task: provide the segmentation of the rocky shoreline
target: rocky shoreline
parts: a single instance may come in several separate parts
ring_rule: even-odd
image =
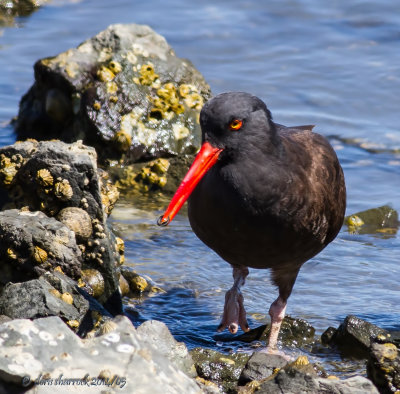
[[[280,355],[269,355],[261,352],[224,354],[205,348],[188,350],[185,344],[177,342],[163,323],[149,320],[136,328],[124,314],[122,298],[164,291],[124,264],[124,241],[114,234],[107,220],[121,192],[148,194],[174,191],[200,144],[199,113],[202,105],[211,95],[211,90],[199,72],[186,60],[177,58],[165,39],[146,26],[132,25],[114,25],[78,46],[53,58],[41,59],[35,65],[35,83],[22,98],[15,128],[19,141],[0,150],[0,392],[12,393],[29,392],[36,393],[77,391],[87,392],[89,386],[94,392],[175,393],[378,393],[392,393],[400,390],[400,334],[388,332],[350,314],[337,329],[330,327],[317,339],[313,327],[303,320],[287,317],[282,327],[280,341],[284,347],[321,347],[326,351],[366,361],[365,375],[341,379],[326,372],[323,365],[312,363],[304,355],[290,361]],[[398,231],[398,213],[388,206],[348,216],[345,222],[350,232]],[[262,341],[267,335],[269,326],[262,326],[233,339],[245,342]]]

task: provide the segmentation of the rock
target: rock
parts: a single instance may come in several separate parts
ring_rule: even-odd
[[[34,319],[49,316],[59,316],[73,329],[80,335],[84,336],[89,332],[97,328],[94,333],[102,331],[100,325],[112,318],[112,315],[108,312],[92,297],[82,289],[80,289],[76,282],[58,271],[53,273],[46,273],[38,279],[28,281],[20,283],[8,283],[4,288],[0,294],[0,314],[11,319]]]
[[[303,346],[306,344],[313,343],[315,339],[315,330],[309,323],[302,319],[297,319],[287,316],[283,320],[278,339],[284,346],[291,347],[296,347]],[[263,325],[252,329],[248,332],[234,336],[227,334],[216,335],[215,337],[220,341],[228,342],[233,341],[237,341],[250,342],[258,340],[261,341],[267,341],[269,333],[270,327],[269,325]]]
[[[129,320],[121,316],[113,319],[115,330],[99,337],[83,341],[77,336],[57,317],[50,317],[33,320],[14,320],[0,325],[0,383],[7,388],[13,386],[32,393],[77,392],[104,392],[115,393],[126,392],[163,394],[168,393],[199,393],[199,388],[195,382],[179,370],[153,346],[143,342]]]
[[[190,351],[192,357],[199,377],[217,384],[220,389],[224,392],[228,392],[235,389],[237,385],[241,372],[249,359],[249,355],[241,353],[229,354],[230,355],[223,354],[211,349],[196,348]]]
[[[289,366],[282,369],[274,376],[261,383],[257,386],[257,394],[296,394],[300,393],[305,394],[328,393],[337,394],[378,394],[377,390],[371,381],[363,377],[358,376],[343,380],[322,378],[316,377],[309,373],[305,373],[294,367]]]
[[[4,14],[8,16],[27,16],[44,4],[49,0],[8,0],[6,1],[2,0],[0,3],[0,24],[1,26],[2,15]]]
[[[387,394],[396,392],[396,393],[400,391],[400,349],[394,343],[373,343],[371,349],[368,361],[367,368],[368,377],[370,378],[379,389],[380,393]]]
[[[71,229],[69,243],[76,252],[74,256],[62,253],[64,264],[60,264],[62,272],[77,280],[81,268],[98,270],[104,280],[104,286],[91,292],[111,313],[117,314],[123,311],[118,279],[119,275],[118,268],[123,260],[123,241],[115,236],[110,230],[106,220],[119,194],[110,184],[103,172],[98,172],[96,159],[97,155],[93,148],[85,146],[80,142],[69,144],[59,141],[47,141],[39,142],[31,140],[0,148],[0,201],[3,196],[8,196],[9,203],[3,208],[16,207],[28,212],[19,215],[32,215],[32,222],[41,218],[42,224],[36,225],[44,243],[53,238],[51,234],[55,231],[50,225]],[[56,249],[65,248],[66,240],[54,243],[47,248],[35,241],[22,249],[21,254],[30,252],[34,259],[49,268],[54,268],[52,255],[57,254]],[[14,234],[5,229],[4,242],[0,245],[9,253],[1,255],[14,259]],[[65,263],[78,265],[79,269],[73,276]],[[21,229],[22,233],[27,232],[29,237],[28,225],[20,223],[26,227]],[[31,280],[32,276],[24,278],[20,276],[15,281]],[[45,219],[45,215],[59,219]],[[11,280],[13,269],[6,280]],[[12,268],[18,270],[15,263]]]
[[[82,259],[81,252],[76,243],[74,233],[64,225],[53,218],[49,218],[42,212],[19,211],[15,209],[0,212],[0,284],[4,285],[9,282],[19,282],[38,277],[48,271],[58,268],[72,278],[78,278],[81,274]]]
[[[240,376],[239,381],[239,385],[244,385],[250,381],[259,380],[265,379],[273,374],[275,369],[284,367],[288,363],[286,359],[282,356],[275,354],[269,354],[262,352],[255,352],[250,358],[246,364]]]
[[[387,205],[376,208],[368,209],[368,210],[356,213],[345,218],[344,222],[348,227],[348,231],[352,233],[363,234],[379,233],[391,235],[396,234],[400,225],[398,213],[395,209]]]
[[[331,326],[326,332],[322,334],[322,339],[327,344],[337,346],[344,355],[359,358],[367,358],[369,349],[373,340],[379,336],[389,334],[386,330],[382,329],[377,326],[351,315],[348,315],[338,329],[333,333]]]
[[[185,344],[181,342],[177,342],[170,332],[165,324],[161,322],[152,320],[143,323],[137,328],[137,332],[143,342],[157,348],[160,353],[166,357],[180,370],[181,370],[191,377],[196,377],[197,375],[195,367],[191,356]]]
[[[57,56],[40,60],[35,65],[35,83],[22,98],[15,130],[19,139],[34,138],[41,140],[55,138],[70,142],[83,139],[85,143],[96,147],[102,161],[115,159],[130,163],[166,156],[195,152],[200,145],[201,135],[198,118],[203,103],[210,98],[211,90],[201,75],[188,60],[177,58],[166,40],[147,26],[116,24],[109,27],[84,43]]]

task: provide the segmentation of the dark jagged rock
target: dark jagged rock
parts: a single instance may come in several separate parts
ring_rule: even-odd
[[[283,321],[281,327],[278,339],[284,346],[291,347],[297,347],[314,342],[315,338],[315,329],[306,321],[302,319],[296,319],[289,316],[286,316]],[[250,342],[258,340],[261,341],[267,341],[269,333],[270,327],[269,325],[261,325],[245,333],[234,336],[227,334],[216,335],[215,337],[220,341],[228,342],[233,341],[237,341]]]
[[[137,332],[143,342],[157,348],[158,351],[165,356],[180,370],[181,370],[191,377],[197,376],[196,370],[191,356],[185,344],[181,342],[177,342],[172,335],[165,324],[159,321],[151,320],[143,323],[137,328]]]
[[[369,349],[373,340],[382,335],[388,335],[387,331],[379,327],[352,315],[347,316],[343,322],[334,333],[331,326],[326,332],[322,334],[322,340],[327,344],[337,346],[344,355],[359,358],[367,358]]]
[[[192,357],[199,377],[215,383],[225,392],[232,390],[236,387],[241,373],[250,356],[246,354],[240,353],[231,354],[229,355],[223,354],[211,349],[196,348],[190,351]]]
[[[169,393],[174,394],[198,394],[200,390],[196,383],[183,373],[152,345],[142,341],[130,321],[125,317],[120,316],[112,320],[107,333],[95,338],[82,340],[77,336],[57,317],[50,317],[33,320],[14,320],[0,325],[0,391],[8,393],[12,384],[18,393],[28,391],[38,394],[61,391],[98,392],[120,393],[124,392],[131,393],[138,392],[160,394]],[[67,379],[76,379],[76,383],[67,385],[55,384],[60,377],[65,383]],[[45,384],[46,379],[53,384],[49,391],[49,384]]]
[[[374,343],[372,344],[367,366],[368,377],[372,380],[382,394],[396,393],[400,391],[400,349],[393,343]]]
[[[281,368],[285,366],[288,362],[285,358],[279,355],[273,354],[269,354],[262,352],[255,352],[250,358],[246,364],[240,376],[239,381],[239,385],[244,385],[249,382],[256,380],[261,380],[271,376],[276,368]]]
[[[201,75],[188,60],[177,58],[166,40],[147,26],[133,25],[112,25],[75,49],[71,49],[55,57],[39,60],[35,65],[35,83],[22,99],[16,127],[17,138],[51,139],[55,138],[70,142],[82,139],[85,143],[96,147],[102,161],[106,159],[116,159],[130,162],[185,153],[194,153],[200,145],[200,128],[198,122],[199,112],[203,104],[211,95],[209,87]]]
[[[6,282],[10,280],[21,281],[36,277],[59,266],[64,273],[75,279],[80,279],[82,269],[96,270],[104,283],[102,293],[87,290],[97,298],[111,313],[116,314],[122,312],[122,303],[119,288],[119,279],[118,267],[123,261],[123,241],[117,238],[110,230],[106,222],[107,216],[118,197],[118,193],[109,183],[103,173],[98,174],[95,149],[85,146],[80,142],[69,144],[59,141],[38,142],[33,140],[14,144],[0,149],[0,192],[0,196],[8,196],[8,203],[3,205],[3,209],[15,207],[20,208],[23,212],[12,210],[5,211],[2,215],[8,218],[14,216],[14,229],[3,227],[0,259],[5,260],[3,269],[10,268],[2,279]],[[22,268],[13,262],[21,258],[31,271],[38,272],[33,276],[13,278]],[[63,229],[62,237],[51,244],[57,228]],[[27,240],[22,244],[18,240],[18,234],[26,234]],[[73,254],[67,252],[67,246],[73,250]],[[19,216],[26,221],[31,218],[29,223],[19,220]],[[72,272],[69,265],[76,265]]]

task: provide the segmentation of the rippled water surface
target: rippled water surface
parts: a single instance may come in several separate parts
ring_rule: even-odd
[[[14,25],[0,28],[0,145],[14,143],[14,137],[8,121],[17,114],[19,99],[33,83],[32,65],[38,58],[54,55],[78,44],[113,23],[134,23],[148,24],[167,39],[179,56],[189,58],[203,74],[215,93],[232,90],[244,90],[257,95],[267,102],[277,122],[285,124],[317,124],[316,131],[330,137],[344,168],[348,191],[348,214],[386,204],[400,211],[400,49],[400,2],[390,0],[320,2],[316,0],[290,1],[211,1],[191,2],[180,0],[164,2],[158,1],[88,0],[84,1],[53,1],[28,17],[15,19]],[[214,335],[221,315],[225,291],[231,286],[231,271],[228,265],[206,247],[193,235],[184,212],[167,228],[156,228],[155,219],[168,201],[156,201],[150,205],[142,201],[121,201],[111,219],[115,228],[126,241],[126,257],[139,273],[148,275],[168,292],[138,302],[139,320],[156,318],[166,322],[174,334],[191,347],[202,345],[216,347],[223,346]],[[399,253],[400,235],[394,234],[351,235],[345,227],[332,244],[302,268],[287,308],[290,315],[307,319],[320,333],[330,325],[336,326],[347,314],[355,314],[385,328],[400,329]],[[244,290],[245,300],[252,327],[265,321],[269,305],[277,295],[266,271],[251,270]]]

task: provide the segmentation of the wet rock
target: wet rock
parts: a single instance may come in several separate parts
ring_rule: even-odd
[[[58,268],[72,278],[78,278],[81,273],[82,260],[81,253],[76,243],[74,233],[64,225],[53,218],[49,218],[42,212],[19,211],[15,209],[0,212],[0,284],[4,285],[10,282],[19,282],[38,277],[46,272]]]
[[[307,394],[323,393],[358,394],[378,394],[378,391],[372,383],[372,382],[365,378],[360,376],[353,377],[345,380],[321,378],[317,377],[310,373],[304,372],[293,366],[289,366],[282,369],[276,374],[257,385],[257,394],[279,394],[283,393],[288,394],[296,394],[300,393]],[[246,391],[249,393],[254,391]]]
[[[345,356],[350,356],[358,358],[364,358],[368,357],[368,352],[371,345],[372,341],[382,335],[388,335],[387,331],[379,327],[350,314],[345,319],[334,333],[331,326],[326,332],[322,334],[322,341],[327,344],[337,346]]]
[[[368,376],[378,388],[381,393],[391,393],[400,391],[400,349],[395,344],[387,342],[389,343],[374,343],[372,344],[367,366],[367,370]]]
[[[201,135],[198,120],[200,108],[210,96],[210,89],[201,75],[188,60],[177,58],[165,39],[145,25],[112,25],[102,32],[81,44],[78,48],[69,50],[55,57],[39,60],[35,65],[35,83],[22,99],[15,131],[19,139],[31,138],[42,139],[56,138],[69,142],[83,139],[85,143],[96,147],[102,161],[109,159],[121,160],[127,163],[186,153],[193,153],[199,148]]]
[[[315,330],[309,323],[302,319],[297,319],[287,316],[283,320],[278,339],[284,346],[291,347],[296,347],[303,346],[306,344],[313,343],[315,339]],[[217,340],[226,342],[233,341],[237,341],[250,342],[258,340],[267,342],[270,328],[270,325],[263,325],[252,329],[248,332],[234,336],[227,334],[216,335]]]
[[[31,140],[0,148],[0,201],[6,195],[9,201],[2,209],[16,207],[27,212],[26,216],[32,215],[32,222],[47,215],[58,219],[58,226],[72,230],[67,234],[73,234],[68,241],[76,251],[76,256],[59,253],[67,263],[79,265],[79,272],[72,275],[67,266],[60,264],[61,271],[75,279],[80,275],[80,268],[98,270],[105,281],[101,294],[97,289],[90,292],[111,312],[115,314],[122,312],[122,304],[118,280],[118,267],[123,260],[123,241],[116,237],[108,227],[106,220],[118,196],[116,189],[112,187],[103,172],[99,174],[97,166],[97,156],[95,150],[78,142],[69,144],[59,141],[47,141],[39,142]],[[35,241],[28,248],[22,247],[21,255],[30,250],[36,265],[50,269],[55,267],[50,264],[56,252]],[[5,230],[1,247],[6,248],[8,260],[16,260],[14,234]],[[47,243],[54,231],[46,222],[38,226],[38,231]],[[67,240],[52,244],[51,248],[63,248]],[[28,276],[26,279],[19,277],[17,282],[32,278]],[[9,280],[15,270],[11,270],[11,274],[5,278]],[[28,232],[29,226],[20,231]],[[16,271],[21,267],[13,266]],[[54,227],[55,219],[51,218]],[[103,200],[109,205],[104,206]]]
[[[181,370],[191,377],[196,377],[197,375],[195,367],[191,356],[185,344],[181,342],[177,342],[170,332],[165,324],[159,321],[151,320],[143,323],[137,328],[137,332],[143,342],[157,348],[160,353],[166,357],[180,370]]]
[[[121,274],[127,283],[129,287],[130,292],[129,293],[130,296],[135,297],[142,296],[143,294],[147,294],[151,292],[164,292],[160,287],[155,286],[149,277],[145,277],[136,273],[131,267],[123,266],[122,265],[121,269]]]
[[[273,354],[269,354],[262,352],[255,352],[250,358],[246,364],[240,376],[238,384],[240,385],[244,385],[249,382],[256,380],[258,381],[266,378],[270,376],[274,373],[275,369],[284,367],[288,363],[286,359],[282,356]]]
[[[18,16],[27,16],[36,10],[41,6],[49,0],[0,0],[0,26],[13,24],[13,17]]]
[[[345,218],[344,222],[348,227],[348,231],[352,233],[363,234],[379,233],[391,235],[396,234],[400,223],[397,211],[388,205],[383,206],[356,213]]]
[[[211,349],[196,348],[189,352],[192,357],[199,377],[217,384],[220,389],[225,392],[228,392],[236,387],[241,373],[250,356],[246,354],[238,353],[226,355]]]
[[[70,383],[68,390],[83,392],[94,390],[94,392],[105,391],[112,393],[129,392],[149,392],[157,394],[172,393],[199,393],[199,388],[195,382],[179,370],[153,346],[143,342],[128,319],[122,316],[112,320],[115,328],[107,334],[91,339],[82,340],[77,336],[57,317],[50,317],[33,320],[14,320],[0,325],[0,384],[7,388],[12,385],[21,392],[28,389],[29,392],[42,393],[57,392],[62,384],[66,387],[66,379],[77,379],[75,384]],[[45,384],[46,379],[53,384]]]

